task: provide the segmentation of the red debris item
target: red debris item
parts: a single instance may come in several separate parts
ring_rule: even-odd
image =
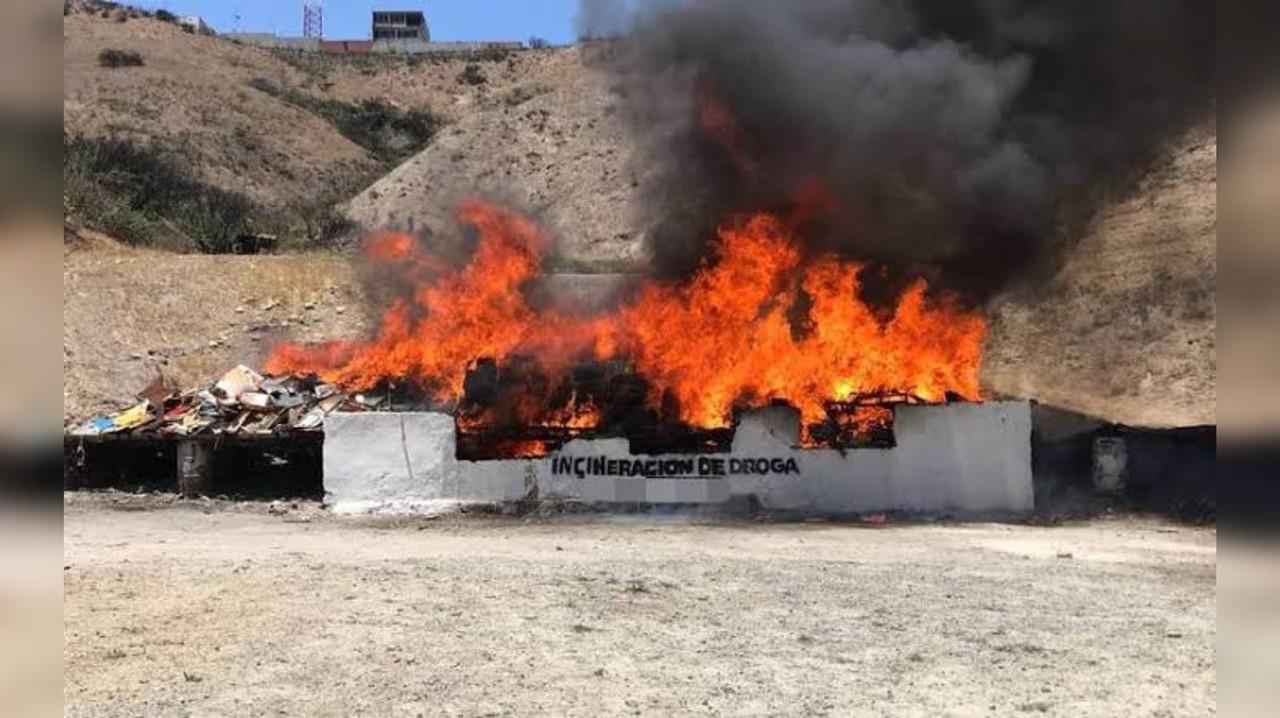
[[[180,402],[166,408],[162,416],[164,421],[175,421],[181,418],[189,412],[193,408],[188,404]]]

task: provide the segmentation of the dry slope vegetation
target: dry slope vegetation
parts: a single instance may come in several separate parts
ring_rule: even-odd
[[[151,18],[113,12],[106,18],[85,8],[64,17],[64,129],[69,136],[125,137],[174,152],[205,181],[267,205],[283,206],[295,200],[325,192],[333,184],[346,182],[348,177],[370,172],[376,165],[365,150],[349,140],[323,118],[249,86],[259,77],[281,87],[298,86],[306,76],[268,53],[215,38],[184,32],[179,26]],[[112,50],[138,52],[145,64],[134,67],[106,67],[99,63],[100,53]]]

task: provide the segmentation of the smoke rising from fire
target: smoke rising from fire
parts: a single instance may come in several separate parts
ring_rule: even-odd
[[[626,0],[581,0],[578,13],[575,19],[575,28],[579,38],[599,38],[614,37],[623,33],[627,30],[629,19],[628,9]]]
[[[586,48],[588,58],[604,57],[636,131],[640,183],[655,273],[609,311],[589,316],[531,302],[528,290],[552,250],[552,238],[531,219],[497,204],[469,199],[458,208],[459,243],[392,235],[371,237],[365,249],[377,272],[400,278],[373,336],[312,346],[278,345],[267,363],[267,371],[311,373],[354,390],[405,386],[459,411],[460,425],[583,428],[627,425],[627,393],[577,381],[576,367],[625,365],[629,378],[616,387],[643,385],[643,410],[656,425],[718,430],[732,426],[738,411],[784,401],[799,410],[807,441],[874,424],[888,401],[979,400],[985,321],[974,305],[1046,261],[1097,201],[1129,178],[1171,134],[1211,108],[1212,22],[1202,2],[983,0],[962,4],[915,0],[691,0],[646,4],[626,37]],[[582,22],[601,35],[612,29],[622,2],[584,4]]]
[[[812,220],[803,235],[809,248],[869,260],[897,277],[928,273],[935,287],[955,289],[978,301],[1055,256],[1098,202],[1121,189],[1171,134],[1212,112],[1214,5],[1193,0],[1154,3],[1137,0],[992,0],[958,3],[923,0],[701,0],[644,3],[632,15],[632,31],[606,62],[623,90],[642,151],[644,204],[656,269],[665,276],[685,276],[703,259],[714,227],[735,211],[812,206]],[[613,17],[588,1],[581,18]]]

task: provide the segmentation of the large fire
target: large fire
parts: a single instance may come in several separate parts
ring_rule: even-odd
[[[676,418],[694,428],[711,429],[730,426],[735,410],[784,401],[799,409],[805,427],[827,418],[831,405],[855,405],[869,396],[901,395],[928,402],[945,401],[949,393],[968,400],[980,399],[978,379],[985,322],[949,297],[930,297],[923,279],[909,285],[889,312],[878,315],[861,297],[863,265],[831,256],[809,256],[801,250],[794,223],[770,213],[754,213],[721,226],[712,255],[690,279],[678,284],[649,281],[630,301],[608,313],[586,316],[532,308],[524,290],[539,273],[551,240],[533,221],[513,211],[474,199],[459,206],[458,221],[478,234],[474,254],[466,265],[455,269],[408,235],[380,234],[366,242],[366,256],[413,279],[415,291],[387,308],[373,338],[308,346],[286,343],[275,348],[265,367],[271,373],[312,373],[356,392],[388,383],[414,387],[441,405],[458,405],[469,370],[485,359],[499,366],[532,362],[546,382],[515,398],[508,410],[526,425],[590,429],[601,417],[589,398],[572,393],[552,403],[547,395],[573,364],[584,362],[625,362],[648,383],[647,403],[654,408],[675,406]],[[877,415],[877,407],[865,407],[851,414],[854,422]],[[466,420],[484,423],[483,414]]]

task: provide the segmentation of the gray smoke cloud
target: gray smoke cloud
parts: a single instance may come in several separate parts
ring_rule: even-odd
[[[1213,5],[1195,0],[1153,3],[1136,0],[978,0],[962,3],[921,0],[687,0],[643,4],[630,19],[631,31],[606,63],[624,94],[641,152],[646,213],[657,220],[648,233],[658,270],[671,276],[686,272],[698,263],[711,229],[734,211],[765,208],[785,212],[807,209],[804,236],[814,250],[835,251],[873,261],[886,272],[924,272],[978,301],[1053,258],[1099,200],[1115,194],[1171,135],[1212,113]],[[620,2],[583,4],[589,15]]]
[[[575,29],[579,38],[606,38],[619,36],[627,32],[631,23],[630,9],[626,0],[580,0],[579,11],[575,19]]]

